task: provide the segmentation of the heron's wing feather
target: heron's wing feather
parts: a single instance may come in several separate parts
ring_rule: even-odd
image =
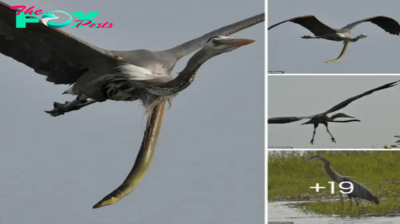
[[[269,27],[268,30],[269,30],[283,23],[287,22],[291,22],[296,23],[304,27],[310,31],[316,36],[324,35],[329,34],[335,33],[336,31],[330,27],[326,25],[317,19],[315,16],[311,15],[307,15],[303,16],[297,17],[280,22]]]
[[[381,90],[392,87],[396,85],[400,82],[400,80],[398,81],[392,82],[381,86],[365,92],[361,94],[354,96],[336,105],[324,113],[324,114],[328,114],[334,112],[343,108],[350,104],[352,102],[365,96],[372,94],[373,92]]]
[[[265,19],[265,12],[257,15],[240,21],[223,27],[205,34],[202,36],[184,43],[168,50],[165,51],[174,55],[179,59],[201,48],[206,42],[210,38],[218,35],[227,36],[240,31],[248,28],[264,21]]]
[[[351,196],[361,198],[366,200],[371,201],[378,204],[379,202],[378,198],[374,195],[372,193],[368,188],[357,182],[348,177],[342,177],[342,181],[351,182],[353,186],[353,190],[350,194]],[[348,188],[351,186],[348,184],[343,183],[341,187]],[[346,190],[344,189],[342,190],[347,192],[350,190]]]
[[[314,117],[315,115],[311,116],[309,116],[295,117],[296,116],[290,117],[279,117],[269,118],[268,120],[268,124],[279,124],[295,122],[304,119],[310,119]]]
[[[89,44],[59,29],[55,29],[48,27],[42,23],[27,23],[25,28],[16,28],[16,10],[11,10],[9,5],[0,1],[0,53],[12,58],[32,68],[37,73],[47,76],[47,81],[57,84],[72,84],[84,73],[89,70],[99,70],[111,68],[116,64],[110,52]]]
[[[394,35],[399,35],[400,33],[400,24],[395,20],[391,18],[384,16],[374,16],[376,17],[372,17],[357,21],[347,25],[341,29],[349,30],[349,31],[361,23],[366,22],[371,22],[375,24],[380,27],[387,32]]]

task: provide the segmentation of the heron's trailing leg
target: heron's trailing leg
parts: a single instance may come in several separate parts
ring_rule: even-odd
[[[354,199],[358,208],[359,205],[359,203],[357,199],[358,198],[354,198]]]
[[[340,54],[336,59],[327,61],[324,63],[331,63],[336,62],[342,59],[347,49],[349,43],[348,41],[344,41],[344,45],[342,50]]]
[[[316,134],[316,130],[319,124],[317,123],[314,124],[314,129],[312,138],[310,142],[310,144],[313,144],[315,135]]]
[[[341,193],[339,193],[340,200],[343,208],[344,204],[343,198]]]
[[[352,207],[352,198],[351,197],[349,198],[350,202],[350,211]]]
[[[56,102],[52,105],[54,105],[54,109],[50,111],[45,111],[45,112],[50,114],[53,116],[58,116],[71,111],[78,110],[83,107],[90,105],[99,101],[97,101],[93,99],[88,99],[86,96],[82,95],[78,95],[73,101],[69,102],[68,101],[63,104],[61,103]]]
[[[336,143],[334,136],[331,134],[328,128],[328,124],[327,123],[323,123],[325,126],[328,133],[330,134],[332,142]]]

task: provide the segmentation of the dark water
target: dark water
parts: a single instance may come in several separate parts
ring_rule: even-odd
[[[288,203],[296,203],[291,201],[287,201],[283,202],[268,202],[268,222],[293,222],[293,224],[400,224],[400,217],[377,217],[355,218],[329,217],[322,216],[318,215],[311,215],[302,213],[298,211],[287,206]]]

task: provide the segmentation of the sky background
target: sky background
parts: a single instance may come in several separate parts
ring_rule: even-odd
[[[336,140],[336,144],[331,142],[330,137],[323,125],[318,126],[313,146],[309,143],[313,132],[313,125],[301,125],[305,120],[284,124],[268,124],[268,147],[320,148],[368,148],[375,147],[380,148],[387,144],[391,144],[395,142],[394,136],[400,134],[397,119],[400,113],[399,95],[400,91],[400,85],[386,89],[379,91],[354,101],[346,107],[328,116],[341,112],[360,120],[362,122],[338,123],[329,123],[329,129]],[[399,76],[270,76],[268,80],[268,118],[291,116],[309,116],[324,112],[343,101],[356,95],[394,81],[399,80]]]
[[[200,69],[195,82],[175,99],[171,108],[167,110],[153,164],[136,190],[116,204],[98,209],[92,209],[93,205],[121,184],[129,172],[138,153],[144,130],[144,109],[139,102],[108,102],[95,105],[55,118],[43,112],[52,108],[53,101],[63,102],[72,98],[61,94],[67,87],[46,82],[44,77],[34,73],[33,69],[0,54],[2,79],[0,83],[1,107],[0,144],[0,219],[3,224],[48,223],[126,224],[139,223],[189,223],[193,224],[216,223],[224,224],[263,223],[264,217],[264,70],[264,23],[237,34],[233,36],[256,39],[255,43],[215,58],[208,62]],[[264,1],[248,2],[237,0],[227,2],[184,0],[161,4],[157,0],[139,1],[62,1],[20,0],[7,3],[17,5],[21,4],[45,10],[80,11],[102,11],[95,19],[96,22],[112,22],[116,27],[109,29],[62,29],[84,40],[103,48],[117,50],[141,49],[162,50],[167,49],[221,27],[264,12]],[[187,61],[187,56],[176,65],[173,75],[180,71]]]
[[[301,37],[305,35],[313,35],[309,30],[297,24],[290,22],[286,22],[268,31],[268,71],[283,71],[287,73],[395,73],[399,72],[398,65],[398,59],[400,56],[400,37],[398,36],[389,34],[379,27],[369,22],[363,23],[354,28],[351,33],[353,37],[363,33],[369,36],[354,43],[350,43],[344,58],[340,62],[327,64],[324,61],[335,59],[340,53],[344,43],[318,39],[302,39]],[[331,1],[309,0],[296,1],[288,0],[268,0],[268,27],[282,21],[304,15],[315,15],[320,21],[333,28],[340,28],[350,23],[363,19],[375,16],[384,15],[400,21],[399,9],[400,7],[400,1],[396,0],[387,0],[383,1],[365,0],[350,1],[342,0]]]

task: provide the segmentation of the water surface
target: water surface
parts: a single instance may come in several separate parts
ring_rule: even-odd
[[[376,217],[354,218],[329,217],[318,215],[305,214],[295,209],[288,207],[287,204],[297,202],[291,201],[277,201],[273,202],[268,202],[268,222],[292,222],[295,224],[400,224],[400,217]]]

